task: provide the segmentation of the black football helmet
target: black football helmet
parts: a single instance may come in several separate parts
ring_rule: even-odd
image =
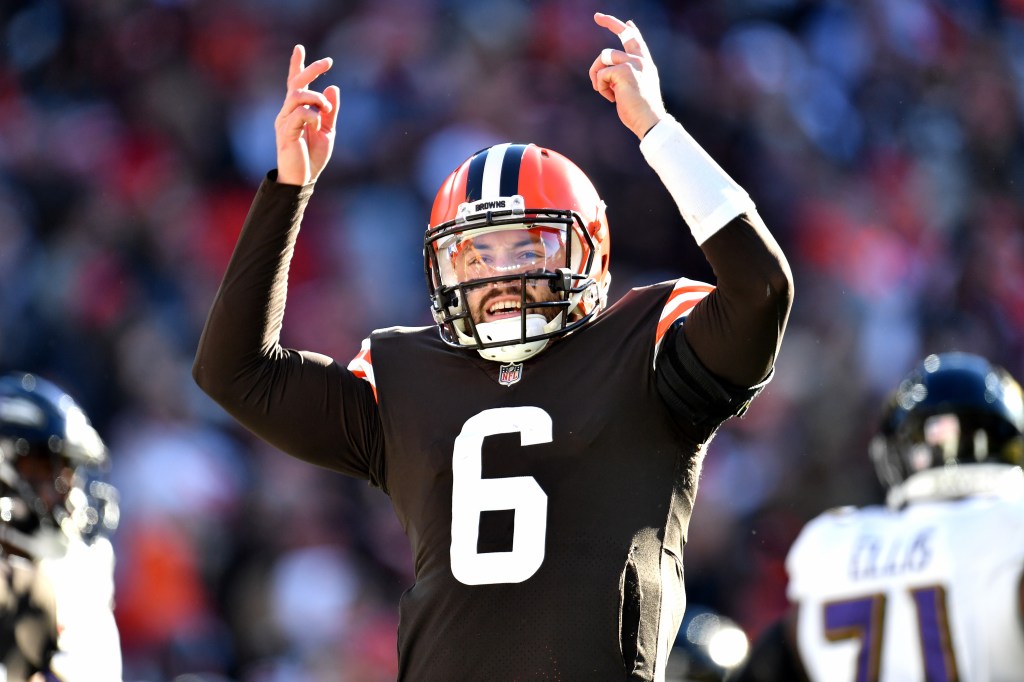
[[[904,378],[885,404],[880,427],[871,444],[871,456],[882,484],[890,489],[900,485],[912,474],[931,468],[954,468],[958,465],[975,463],[1021,465],[1024,460],[1024,403],[1021,386],[1006,370],[977,355],[959,352],[930,355]]]
[[[103,480],[109,464],[108,449],[82,409],[66,392],[54,384],[30,373],[15,372],[0,377],[0,540],[35,558],[43,555],[56,556],[62,552],[68,538],[77,536],[87,541],[102,533],[113,532],[119,519],[118,496],[115,488]]]

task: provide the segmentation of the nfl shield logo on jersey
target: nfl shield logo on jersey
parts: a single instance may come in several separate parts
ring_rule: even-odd
[[[500,366],[498,380],[500,384],[508,386],[518,382],[522,376],[523,365],[521,363],[514,362]]]

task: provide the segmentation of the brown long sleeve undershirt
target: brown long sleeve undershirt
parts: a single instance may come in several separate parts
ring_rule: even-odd
[[[243,425],[281,450],[306,461],[361,477],[373,469],[357,442],[371,442],[380,430],[373,428],[377,419],[371,387],[328,357],[314,352],[286,349],[279,345],[288,288],[288,271],[305,207],[314,188],[277,184],[273,172],[259,188],[210,311],[193,364],[193,376],[199,386]],[[363,463],[353,471],[339,465],[341,450]],[[318,414],[325,418],[309,419]]]
[[[792,304],[793,284],[789,265],[781,249],[759,216],[742,214],[705,241],[701,247],[716,276],[716,289],[690,315],[684,328],[684,336],[703,365],[716,376],[737,387],[753,386],[766,378],[774,365]]]

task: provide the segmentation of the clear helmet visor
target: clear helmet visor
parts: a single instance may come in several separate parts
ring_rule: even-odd
[[[425,239],[425,266],[435,317],[444,340],[450,344],[477,348],[483,357],[504,362],[522,360],[542,350],[551,338],[568,333],[590,319],[604,290],[591,275],[594,257],[594,243],[578,215],[569,211],[524,210],[500,215],[487,214],[485,220],[460,218],[430,229]]]
[[[439,246],[438,253],[441,284],[450,287],[479,280],[544,272],[550,273],[567,266],[565,228],[561,226],[531,225],[510,225],[456,233]]]

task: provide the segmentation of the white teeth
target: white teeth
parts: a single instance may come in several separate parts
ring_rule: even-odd
[[[505,302],[497,303],[489,309],[489,313],[496,314],[507,312],[516,312],[520,310],[520,302],[507,301]]]

